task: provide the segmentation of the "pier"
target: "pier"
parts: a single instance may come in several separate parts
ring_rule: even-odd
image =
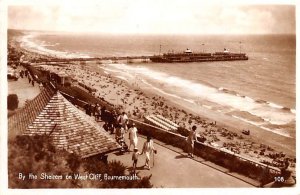
[[[183,53],[168,53],[161,55],[153,55],[149,56],[145,55],[139,56],[116,56],[104,57],[82,58],[49,58],[43,59],[45,58],[36,59],[33,61],[38,63],[41,62],[58,63],[56,62],[65,63],[72,62],[76,61],[81,63],[90,62],[97,62],[101,63],[108,60],[112,61],[112,63],[117,63],[120,61],[127,61],[127,63],[132,63],[137,61],[142,62],[149,62],[149,61],[161,63],[175,63],[198,62],[221,61],[248,60],[248,56],[244,53],[230,53],[225,48],[224,52],[206,53],[192,53],[189,49]]]
[[[142,62],[149,62],[151,57],[154,57],[152,56],[110,56],[110,57],[84,58],[59,58],[41,59],[35,59],[35,62],[39,63],[40,62],[47,62],[60,63],[58,62],[65,63],[77,61],[82,62],[98,62],[110,60],[114,63],[119,62],[117,61],[122,61],[126,60],[128,63],[132,63],[135,60],[139,60]]]

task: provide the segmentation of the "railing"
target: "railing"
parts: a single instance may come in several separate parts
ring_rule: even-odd
[[[73,102],[74,100],[81,103],[81,104],[76,103],[75,101],[74,104],[75,102],[77,106],[78,105],[79,106],[88,104],[88,102],[84,101],[72,96],[68,95],[68,94],[61,91],[58,91],[64,96],[68,98],[66,99],[71,99]]]

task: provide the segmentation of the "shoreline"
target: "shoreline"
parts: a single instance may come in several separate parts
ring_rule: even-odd
[[[293,138],[282,136],[272,132],[265,130],[253,125],[244,122],[222,114],[216,113],[214,111],[206,109],[202,107],[195,108],[194,104],[187,106],[187,102],[174,97],[165,97],[168,95],[165,95],[150,89],[143,85],[139,85],[141,90],[146,94],[144,95],[153,96],[160,96],[164,97],[165,101],[171,106],[176,107],[180,110],[184,110],[187,111],[193,115],[198,115],[203,119],[212,122],[216,121],[218,125],[227,129],[232,132],[241,134],[241,129],[251,129],[251,135],[245,138],[255,142],[260,142],[264,144],[270,145],[272,147],[276,150],[280,150],[289,155],[295,156],[296,152],[296,146],[295,139]],[[117,75],[109,74],[117,80],[122,80],[120,81],[125,82],[128,87],[133,87],[130,81],[125,81],[122,79],[115,76]],[[105,75],[104,70],[98,67],[96,68],[92,68],[90,67],[94,65],[89,65],[85,68],[91,68],[92,70],[90,71],[96,71],[96,69],[100,72]],[[266,136],[270,139],[265,139]]]
[[[100,67],[104,65],[92,64],[79,65],[71,64],[64,69],[62,66],[58,71],[63,70],[68,74],[73,76],[76,80],[96,89],[95,97],[101,97],[114,105],[120,105],[121,102],[129,116],[133,115],[136,111],[141,119],[146,114],[160,114],[188,129],[191,125],[196,124],[198,127],[198,133],[207,137],[209,142],[214,143],[222,147],[224,143],[233,144],[233,149],[239,149],[240,146],[246,151],[239,151],[243,154],[254,159],[259,160],[266,159],[258,154],[260,149],[265,148],[265,145],[272,147],[276,152],[280,151],[295,159],[296,154],[296,148],[295,139],[285,137],[259,128],[228,116],[219,114],[207,109],[200,107],[195,108],[195,105],[188,105],[186,101],[178,99],[174,97],[166,97],[166,94],[162,94],[151,89],[144,83],[140,82],[136,84],[133,80],[121,78],[114,74],[110,74]],[[47,57],[27,50],[24,55],[30,59],[35,56]],[[241,133],[241,129],[251,129],[251,135],[248,136]],[[219,135],[226,132],[225,138]],[[209,124],[216,121],[217,126]],[[244,137],[239,140],[236,135]],[[18,49],[25,50],[19,46]],[[71,70],[66,70],[71,67]],[[249,143],[252,146],[248,147]],[[54,65],[47,65],[50,67]],[[51,56],[46,56],[51,58]]]

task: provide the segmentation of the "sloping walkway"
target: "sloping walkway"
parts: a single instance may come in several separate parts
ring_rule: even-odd
[[[245,187],[243,188],[253,187],[253,186],[243,181],[217,170],[210,167],[206,165],[189,158],[184,154],[180,154],[157,144],[153,145],[158,151],[154,158],[154,166],[149,170],[144,169],[143,166],[145,162],[145,155],[140,156],[137,167],[140,176],[147,176],[152,174],[151,181],[154,187],[177,188],[232,188],[230,187],[238,188]],[[124,165],[129,167],[130,172],[132,165],[132,152],[121,155],[117,153],[113,153],[108,156],[108,160],[117,160],[121,161]],[[143,143],[147,140],[139,136],[138,148],[141,153]],[[127,145],[129,143],[128,134],[125,136]],[[153,161],[151,161],[151,166],[153,166]]]

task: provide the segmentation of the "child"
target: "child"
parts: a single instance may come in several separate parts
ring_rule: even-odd
[[[132,155],[133,165],[133,172],[135,175],[136,172],[136,168],[139,154],[140,155],[141,155],[140,151],[139,153],[137,148],[134,148],[134,151]]]

